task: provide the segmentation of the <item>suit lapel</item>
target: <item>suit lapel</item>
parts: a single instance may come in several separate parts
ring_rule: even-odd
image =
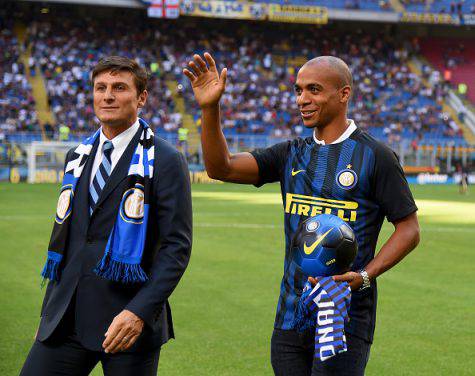
[[[120,158],[117,164],[113,170],[104,187],[99,197],[96,207],[101,205],[117,186],[123,179],[127,177],[128,171],[130,166],[130,162],[134,153],[140,137],[143,128],[141,125],[136,133]]]
[[[89,202],[89,185],[92,168],[96,153],[98,148],[99,142],[99,136],[94,143],[93,147],[84,167],[83,171],[79,180],[77,192],[74,201],[75,202],[74,213],[84,219],[84,222],[87,227],[90,215],[89,210],[90,203]]]

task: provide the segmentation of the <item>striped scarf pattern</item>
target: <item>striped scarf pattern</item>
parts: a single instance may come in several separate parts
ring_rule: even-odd
[[[315,328],[315,359],[319,361],[324,361],[340,353],[347,351],[346,339],[344,329],[344,324],[349,321],[348,311],[350,306],[351,298],[351,290],[348,283],[344,282],[336,282],[330,277],[324,277],[318,279],[316,286],[312,288],[311,284],[307,281],[298,305],[294,323],[294,327],[300,332],[304,331],[311,328]]]
[[[145,282],[148,278],[141,266],[142,257],[145,244],[149,210],[150,188],[154,172],[154,153],[153,132],[145,121],[139,119],[142,130],[138,144],[130,163],[125,189],[122,196],[118,214],[104,251],[104,255],[94,270],[98,275],[110,280],[127,284]],[[70,223],[76,187],[85,165],[89,157],[94,143],[99,135],[100,129],[77,147],[74,151],[75,158],[68,162],[66,166],[56,212],[55,220],[47,254],[47,260],[42,272],[43,280],[59,281],[60,277],[61,262],[64,258]]]

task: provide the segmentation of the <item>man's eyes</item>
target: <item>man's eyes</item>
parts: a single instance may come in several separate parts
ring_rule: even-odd
[[[311,87],[310,86],[309,91],[313,93],[317,93],[321,91],[320,88],[316,87]],[[296,88],[294,89],[296,94],[299,95],[301,94],[303,90],[300,88]]]
[[[118,90],[120,90],[121,91],[126,89],[126,86],[124,85],[117,85],[116,87],[115,85],[113,89]],[[104,86],[97,86],[96,89],[96,91],[105,91],[106,89],[106,87]]]

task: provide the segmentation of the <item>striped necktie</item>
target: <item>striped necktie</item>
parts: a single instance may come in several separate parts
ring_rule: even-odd
[[[101,163],[96,173],[90,186],[89,197],[90,209],[89,211],[91,216],[97,203],[101,193],[111,172],[111,154],[114,147],[111,141],[107,140],[103,143],[102,149],[103,155]]]

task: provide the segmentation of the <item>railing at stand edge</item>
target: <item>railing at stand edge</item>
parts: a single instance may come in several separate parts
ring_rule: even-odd
[[[398,155],[403,166],[436,166],[442,162],[447,166],[451,168],[455,162],[460,161],[465,164],[469,161],[475,160],[475,145],[469,145],[465,142],[455,142],[448,140],[444,140],[444,142],[422,142],[414,148],[411,144],[411,140],[405,138],[400,141],[389,145]],[[251,135],[229,134],[225,136],[230,150],[233,153],[253,150],[259,148],[264,148],[289,139],[285,137],[276,137],[265,135]],[[7,134],[0,143],[9,143],[21,145],[25,147],[33,141],[40,141],[42,137],[41,133],[21,132],[17,132],[13,134]],[[169,142],[173,145],[177,146],[178,142],[177,134],[160,131],[156,132],[158,136]],[[202,163],[202,152],[200,149],[197,154],[188,156],[189,163]],[[70,137],[69,142],[73,142],[80,143],[88,134],[76,134]],[[51,139],[57,139],[57,137],[51,137]]]

